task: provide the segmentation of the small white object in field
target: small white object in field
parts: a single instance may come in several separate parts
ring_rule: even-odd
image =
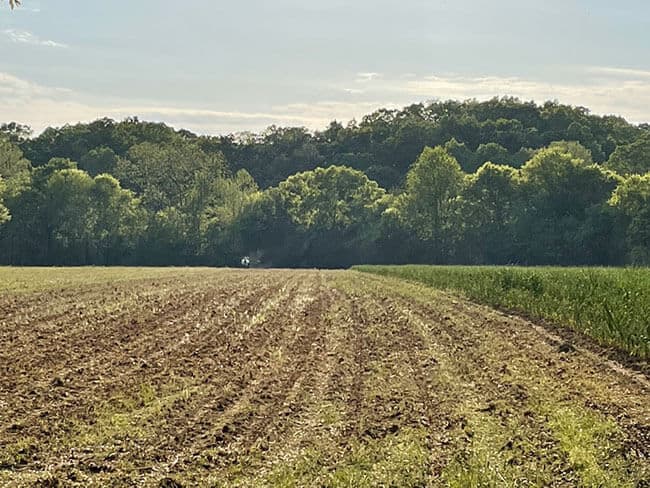
[[[250,265],[250,259],[248,256],[244,256],[241,260],[241,265],[244,267],[248,268]]]

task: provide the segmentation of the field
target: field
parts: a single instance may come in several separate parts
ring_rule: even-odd
[[[539,319],[546,319],[558,325],[565,325],[594,338],[604,345],[618,348],[633,356],[645,359],[650,358],[650,268],[547,268],[438,266],[410,265],[406,266],[359,266],[354,269],[386,276],[392,276],[423,283],[438,289],[460,291],[474,301],[523,313]]]
[[[0,269],[0,486],[269,486],[522,487],[529,486],[650,487],[650,384],[647,375],[604,357],[589,342],[569,343],[551,329],[422,284],[353,271],[169,269]]]

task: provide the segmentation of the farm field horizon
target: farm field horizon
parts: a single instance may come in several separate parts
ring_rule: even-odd
[[[0,486],[389,486],[580,486],[635,487],[650,482],[650,384],[646,370],[634,370],[601,354],[602,348],[589,339],[571,342],[556,329],[467,300],[460,292],[437,289],[412,281],[356,271],[181,268],[0,268]],[[499,283],[516,284],[519,277],[501,275]]]

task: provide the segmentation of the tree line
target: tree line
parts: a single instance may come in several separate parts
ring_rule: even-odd
[[[6,264],[51,264],[234,265],[242,255],[252,255],[261,265],[338,267],[359,263],[421,263],[610,265],[650,263],[650,126],[630,124],[620,117],[591,115],[587,109],[551,102],[541,105],[507,98],[486,101],[440,102],[413,105],[400,110],[380,110],[346,126],[334,121],[324,131],[271,127],[260,134],[244,133],[212,137],[132,118],[117,122],[109,119],[49,129],[34,138],[29,127],[13,122],[0,126],[0,262]]]

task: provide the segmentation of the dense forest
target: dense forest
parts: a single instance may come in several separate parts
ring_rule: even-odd
[[[381,110],[344,125],[334,121],[322,132],[272,126],[262,133],[204,136],[133,118],[118,122],[108,119],[46,130],[35,138],[29,127],[13,122],[0,126],[0,263],[22,265],[131,265],[234,265],[242,255],[251,255],[258,265],[339,267],[359,263],[420,263],[606,265],[650,263],[650,125],[631,125],[620,117],[591,115],[587,109],[548,102],[543,105],[506,98],[487,101],[443,102],[413,105],[400,110]]]

